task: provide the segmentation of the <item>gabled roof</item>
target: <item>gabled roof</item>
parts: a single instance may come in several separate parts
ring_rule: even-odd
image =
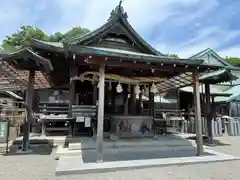
[[[229,63],[217,54],[213,49],[209,48],[208,48],[188,58],[191,59],[202,59],[200,58],[206,55],[209,55],[214,57],[221,63],[225,66],[230,68],[234,68],[234,66]]]
[[[127,19],[127,14],[124,10],[120,3],[111,13],[111,15],[107,22],[99,28],[83,36],[78,37],[71,41],[72,42],[66,42],[71,44],[88,45],[93,39],[98,38],[100,38],[108,33],[108,31],[112,29],[117,24],[120,28],[124,29],[124,33],[127,33],[131,40],[138,46],[142,49],[145,49],[146,53],[154,55],[163,55],[163,54],[159,52],[145,41],[132,27],[129,23]]]

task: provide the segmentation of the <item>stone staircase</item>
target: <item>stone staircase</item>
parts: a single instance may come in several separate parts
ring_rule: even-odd
[[[128,139],[113,141],[109,140],[105,140],[103,145],[104,149],[104,153],[108,154],[112,154],[116,152],[124,152],[147,151],[172,152],[176,151],[193,150],[195,151],[195,147],[192,144],[192,142],[185,139],[184,138],[173,135],[170,135],[166,136],[162,136],[157,138],[151,139],[152,138],[136,139]],[[79,155],[84,152],[96,152],[96,141],[93,139],[89,138],[89,139],[74,140],[74,139],[70,141],[69,142],[68,146],[58,146],[56,153],[56,157],[63,156],[72,156]]]

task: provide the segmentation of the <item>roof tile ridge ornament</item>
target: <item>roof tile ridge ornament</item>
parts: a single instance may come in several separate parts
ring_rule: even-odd
[[[117,5],[115,9],[112,10],[110,14],[110,19],[109,17],[108,21],[116,17],[121,18],[126,18],[127,20],[128,16],[126,12],[125,12],[123,7],[122,6],[122,2],[124,1],[120,0],[119,4]]]

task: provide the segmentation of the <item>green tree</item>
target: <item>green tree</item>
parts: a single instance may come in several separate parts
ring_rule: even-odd
[[[54,34],[49,36],[49,41],[54,42],[58,42],[62,41],[62,40],[64,36],[62,33],[58,32]]]
[[[236,66],[240,67],[240,58],[234,57],[229,57],[225,59],[228,60],[226,61],[233,65]]]
[[[7,36],[5,40],[3,42],[2,46],[5,52],[6,51],[13,51],[18,49],[21,48],[24,42],[32,38],[40,40],[44,40],[47,41],[49,40],[49,36],[43,32],[43,31],[38,28],[37,28],[30,26],[21,26],[19,30],[15,33],[14,32],[11,36]]]
[[[53,42],[58,42],[69,41],[77,37],[83,36],[85,34],[91,31],[87,30],[89,29],[79,27],[75,27],[71,29],[71,30],[64,34],[58,32],[52,35],[48,35],[40,29],[35,27],[29,26],[21,26],[19,30],[11,35],[6,37],[2,44],[2,48],[7,52],[12,52],[17,50],[22,47],[24,43],[33,38],[34,39]]]
[[[179,58],[177,54],[165,54],[170,57]]]
[[[78,37],[80,37],[84,35],[85,35],[85,34],[90,32],[91,31],[85,28],[77,27],[72,28],[70,31],[69,31],[63,35],[63,37],[62,41],[67,42],[72,40]]]

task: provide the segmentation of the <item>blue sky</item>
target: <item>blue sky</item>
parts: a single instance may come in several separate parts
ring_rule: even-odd
[[[125,0],[123,4],[125,10],[128,14],[129,20],[132,25],[136,30],[141,35],[152,45],[162,53],[176,53],[183,57],[188,57],[206,48],[211,48],[215,50],[222,56],[236,56],[240,57],[240,25],[239,21],[240,11],[240,0]],[[106,21],[112,9],[118,4],[119,0],[40,0],[36,1],[30,0],[0,0],[0,40],[16,31],[22,25],[32,25],[40,28],[49,34],[59,31],[65,32],[75,26],[81,26],[92,30],[98,27]]]

